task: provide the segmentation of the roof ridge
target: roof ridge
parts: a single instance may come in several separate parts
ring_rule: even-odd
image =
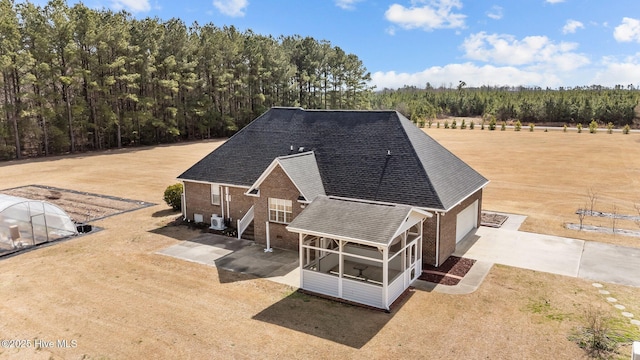
[[[401,115],[396,117],[402,130],[402,134],[406,139],[410,145],[410,150],[419,163],[420,164],[420,168],[423,174],[428,181],[431,188],[432,188],[436,198],[440,206],[440,207],[444,209],[444,205],[440,195],[434,185],[430,176],[425,167],[419,154],[417,153],[415,145],[409,136],[405,127],[402,122],[401,116],[409,122],[411,121],[399,113],[397,114]]]
[[[301,156],[315,155],[313,150],[309,150],[307,151],[299,152],[297,153],[279,156],[278,155],[277,159],[286,159],[293,158]]]

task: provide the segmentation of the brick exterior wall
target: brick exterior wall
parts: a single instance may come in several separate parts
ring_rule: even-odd
[[[425,220],[423,227],[422,254],[422,258],[423,264],[428,265],[433,265],[435,262],[436,245],[435,244],[437,225],[437,219],[438,215],[434,213],[432,217]]]
[[[186,216],[187,220],[193,221],[195,213],[203,215],[204,222],[209,222],[212,215],[215,214],[221,215],[222,213],[221,206],[211,204],[211,184],[205,183],[200,183],[184,181],[184,189],[186,204]]]
[[[482,194],[482,188],[444,215],[440,215],[440,230],[439,267],[450,256],[456,251],[456,237],[457,215],[476,200],[478,200],[478,215],[477,224],[481,224]],[[423,230],[423,264],[435,264],[436,260],[436,246],[435,242],[437,225],[437,213],[433,217],[425,221],[425,226]]]
[[[259,188],[260,197],[255,198],[254,219],[254,230],[255,240],[257,243],[266,244],[266,223],[269,219],[268,198],[274,198],[283,199],[292,201],[292,219],[296,217],[303,209],[297,200],[300,194],[299,191],[279,165],[270,174],[262,183]],[[283,224],[271,222],[269,224],[270,243],[271,247],[298,250],[298,234],[287,231],[286,228],[287,224]]]
[[[226,213],[227,209],[224,200],[224,185],[221,188],[221,205],[213,205],[211,203],[211,184],[207,183],[200,183],[184,181],[184,186],[186,198],[187,219],[193,221],[193,217],[194,213],[202,214],[204,222],[209,222],[212,215],[215,214],[222,215],[223,211],[221,207],[222,204],[225,204],[224,214],[226,219],[232,218],[234,228],[235,222],[243,216],[253,204],[253,198],[244,195],[244,192],[248,189],[236,187],[229,187],[230,202],[229,203],[229,214]]]
[[[236,220],[241,219],[251,206],[255,204],[254,227],[255,242],[266,245],[266,223],[269,217],[268,204],[268,198],[274,198],[292,200],[292,219],[304,210],[302,204],[297,201],[300,192],[278,165],[260,186],[260,197],[245,196],[246,188],[229,187],[230,201],[230,214],[225,213],[225,217],[231,216],[234,228]],[[444,215],[440,215],[440,233],[439,266],[456,250],[456,222],[458,213],[478,199],[478,218],[477,223],[481,224],[482,194],[482,188]],[[204,221],[208,222],[212,214],[222,214],[221,206],[211,205],[211,185],[206,183],[199,183],[184,181],[187,206],[186,216],[188,220],[193,220],[193,213],[203,214]],[[423,264],[436,264],[436,245],[437,213],[431,218],[425,220],[423,231],[423,242],[422,246]],[[272,247],[298,250],[298,234],[286,231],[287,224],[271,222],[269,224],[270,242]],[[225,196],[222,188],[221,197]]]
[[[225,217],[231,218],[233,227],[237,227],[237,220],[240,220],[253,205],[254,203],[254,197],[243,195],[249,189],[243,188],[229,187],[230,202],[229,203],[229,214],[225,213]]]

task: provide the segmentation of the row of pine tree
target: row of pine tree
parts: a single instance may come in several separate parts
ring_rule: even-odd
[[[300,106],[308,108],[363,108],[369,106],[370,76],[359,58],[327,42],[299,36],[265,36],[231,27],[218,28],[212,24],[187,26],[179,19],[164,21],[156,18],[136,19],[124,11],[96,10],[79,3],[71,7],[63,0],[51,0],[43,7],[30,2],[16,3],[12,0],[0,0],[0,159],[5,159],[114,148],[131,145],[161,143],[230,135],[272,106]]]

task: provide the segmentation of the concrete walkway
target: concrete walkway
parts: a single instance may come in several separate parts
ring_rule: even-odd
[[[493,263],[603,282],[640,287],[640,248],[633,248],[568,238],[524,232],[515,230],[514,220],[508,220],[502,228],[479,227],[474,234],[469,236],[460,243],[454,255]]]

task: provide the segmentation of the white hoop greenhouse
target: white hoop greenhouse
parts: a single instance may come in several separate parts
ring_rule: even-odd
[[[0,194],[0,254],[20,248],[32,246],[77,234],[76,226],[66,212],[57,206],[47,202]]]

